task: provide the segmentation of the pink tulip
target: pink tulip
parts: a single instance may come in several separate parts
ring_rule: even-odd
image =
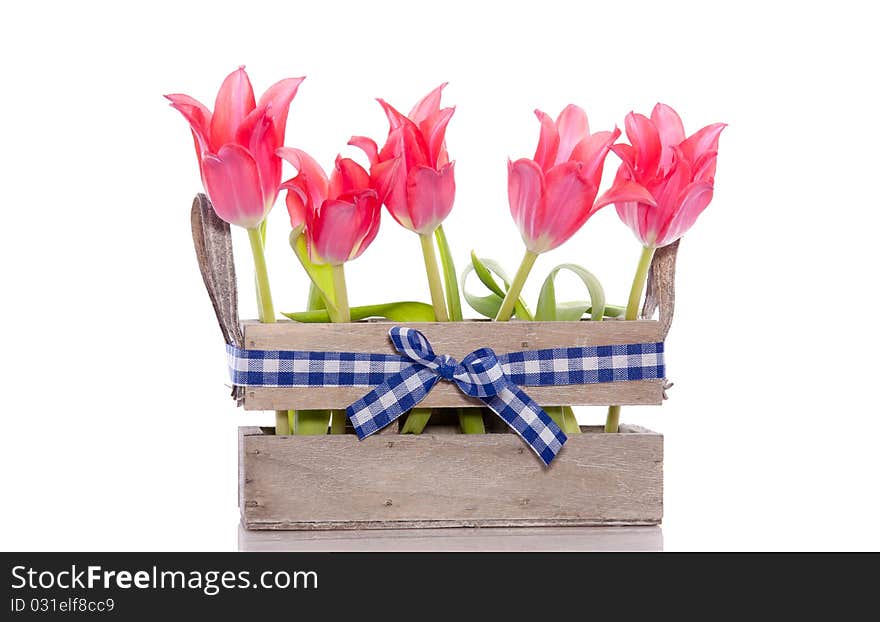
[[[726,124],[718,123],[707,126],[686,138],[681,119],[671,107],[658,103],[654,108],[650,118],[631,112],[626,118],[626,133],[632,145],[618,144],[611,147],[623,160],[611,189],[602,197],[602,201],[614,203],[619,216],[632,230],[645,247],[657,248],[668,245],[680,238],[693,224],[712,199],[719,137]],[[653,198],[653,202],[634,198],[638,190],[647,193]]]
[[[313,158],[299,149],[281,148],[277,154],[297,168],[297,175],[281,186],[288,190],[286,201],[293,229],[305,232],[311,261],[320,264],[340,265],[361,255],[377,235],[380,221],[381,205],[377,193],[370,187],[370,177],[366,170],[351,159],[337,157],[334,169],[329,179],[324,171]]]
[[[534,111],[541,124],[540,138],[534,158],[508,162],[508,198],[511,212],[529,252],[537,254],[556,248],[567,240],[599,209],[608,203],[595,202],[601,180],[604,163],[610,147],[620,134],[618,129],[590,134],[587,116],[582,109],[574,105],[568,105],[555,120],[539,110]]]
[[[453,205],[455,191],[454,162],[450,162],[445,143],[446,127],[454,112],[454,108],[439,108],[444,83],[418,102],[407,117],[382,99],[378,100],[385,112],[390,124],[389,134],[381,151],[373,140],[365,137],[353,137],[349,144],[361,148],[370,160],[373,185],[394,219],[406,228],[422,235],[430,235],[449,214]]]
[[[279,81],[268,89],[257,103],[244,66],[240,67],[225,79],[218,93],[213,114],[207,107],[187,95],[177,94],[166,95],[173,107],[182,113],[191,126],[203,184],[217,214],[224,221],[250,229],[260,224],[276,201],[281,179],[281,161],[275,152],[283,143],[289,106],[304,78],[292,78]]]

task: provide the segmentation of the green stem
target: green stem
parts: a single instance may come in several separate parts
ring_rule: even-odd
[[[647,278],[648,273],[654,253],[654,247],[643,247],[634,279],[632,285],[625,314],[625,320],[636,320],[638,317],[639,307]],[[610,405],[606,417],[605,432],[610,433],[618,433],[621,408],[619,405]]]
[[[406,418],[400,430],[400,434],[421,434],[426,426],[432,413],[432,408],[414,408],[407,413]]]
[[[429,234],[419,234],[426,271],[428,279],[432,304],[436,321],[441,322],[449,321],[444,293],[435,250],[433,236]],[[427,424],[432,412],[430,408],[416,408],[409,411],[406,416],[407,417],[400,431],[402,433],[421,434]]]
[[[465,434],[485,434],[485,424],[483,418],[483,409],[479,408],[461,408],[457,410],[461,432]]]
[[[248,235],[252,251],[254,263],[257,291],[258,313],[261,323],[275,323],[275,314],[269,282],[264,250],[265,224],[261,223],[257,228],[248,229]],[[286,435],[290,434],[288,410],[279,410],[275,412],[276,428],[276,435]]]
[[[636,320],[638,317],[639,306],[646,282],[649,269],[654,252],[654,247],[643,247],[636,273],[633,282],[626,309],[625,320]]]
[[[262,238],[259,227],[251,229],[248,229],[248,234],[251,246],[254,262],[254,266],[256,275],[259,319],[263,323],[275,323],[275,315],[269,283]]]
[[[333,286],[335,293],[337,312],[337,317],[334,321],[338,323],[347,323],[351,321],[350,310],[348,300],[347,289],[344,270],[344,264],[332,265]]]
[[[294,410],[288,412],[292,419],[291,430],[294,435],[325,435],[331,420],[331,412],[327,410]],[[323,293],[313,280],[310,284],[307,306],[308,310],[323,309],[329,315],[331,310],[326,306]]]
[[[444,298],[443,288],[435,251],[434,246],[433,238],[431,234],[420,234],[420,238],[422,249],[429,285],[431,298],[437,322],[444,322],[448,321],[448,315]]]
[[[346,423],[347,419],[345,410],[333,410],[331,413],[331,427],[330,425],[331,434],[335,435],[344,434],[346,433]]]
[[[527,250],[517,272],[512,281],[494,321],[508,321],[512,315],[525,283],[530,272],[539,254]]]
[[[333,284],[336,306],[336,316],[333,321],[337,323],[349,323],[351,319],[344,268],[344,264],[332,265]],[[331,434],[345,434],[346,422],[346,412],[343,410],[333,410],[331,413]]]

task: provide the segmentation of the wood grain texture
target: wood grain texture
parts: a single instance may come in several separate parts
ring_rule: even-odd
[[[499,353],[550,348],[635,343],[660,341],[660,322],[646,320],[626,322],[508,322],[500,323],[476,321],[455,323],[422,323],[412,324],[426,335],[435,352],[448,354],[459,359],[476,349],[489,346]],[[347,324],[304,324],[293,322],[269,324],[248,321],[243,323],[245,347],[251,349],[338,351],[374,353],[394,353],[387,333],[393,322],[370,322]],[[526,388],[528,394],[541,405],[633,405],[662,404],[664,380],[638,381]],[[244,406],[246,410],[315,409],[344,408],[364,395],[366,387],[283,388],[265,387],[248,387],[245,393]],[[436,386],[419,406],[428,408],[481,406],[480,401],[462,394],[452,383],[442,382]]]
[[[243,339],[238,313],[237,288],[230,225],[218,217],[206,195],[201,193],[196,195],[191,208],[191,225],[194,245],[199,268],[225,342],[241,346]]]
[[[257,428],[240,428],[241,511],[243,524],[249,529],[376,529],[477,526],[488,527],[539,526],[658,525],[662,518],[663,436],[646,430],[621,426],[621,434],[602,434],[598,428],[585,428],[586,433],[572,436],[551,467],[546,469],[517,436],[508,434],[462,435],[374,436],[359,442],[354,436],[297,437],[265,435]]]
[[[243,323],[245,347],[251,349],[307,350],[330,352],[340,351],[365,353],[378,352],[395,353],[387,333],[395,325],[413,326],[425,334],[435,352],[449,355],[460,359],[476,349],[489,346],[499,353],[552,348],[637,343],[661,341],[659,323],[653,320],[594,322],[531,322],[517,321],[505,322],[473,321],[442,323],[399,323],[382,321],[345,324],[311,324],[286,321],[269,324],[248,320]]]
[[[225,343],[230,343],[241,347],[243,336],[238,310],[237,289],[230,225],[219,218],[216,214],[211,203],[205,194],[199,193],[194,199],[191,210],[191,227],[195,251],[202,278],[212,304]],[[232,396],[240,406],[244,398],[244,387],[234,386],[232,390]]]
[[[656,250],[651,264],[647,282],[645,301],[640,315],[641,319],[651,319],[659,306],[660,339],[664,341],[670,329],[673,318],[675,303],[675,271],[677,254],[680,243],[680,239],[671,244]]]
[[[663,403],[663,380],[636,381],[542,387],[523,387],[528,395],[543,406],[569,405],[573,406],[592,405],[657,405]],[[370,388],[366,387],[325,387],[321,388],[295,387],[247,387],[245,391],[244,408],[248,410],[319,409],[331,409],[344,408],[361,398]],[[475,407],[484,405],[478,399],[465,396],[454,384],[442,382],[437,384],[418,406],[427,408],[446,407]]]

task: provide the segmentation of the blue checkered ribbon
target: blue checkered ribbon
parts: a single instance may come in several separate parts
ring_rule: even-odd
[[[341,386],[375,386],[372,390],[347,408],[347,414],[361,440],[381,429],[418,404],[440,380],[454,382],[462,392],[483,402],[503,419],[535,452],[548,465],[564,444],[566,436],[546,413],[518,387],[581,384],[664,378],[663,343],[651,343],[561,348],[516,352],[497,356],[489,347],[476,350],[459,362],[449,356],[435,354],[425,336],[419,330],[403,327],[392,327],[389,338],[400,355],[332,352],[247,350],[227,345],[228,362],[232,381],[235,385],[277,387]]]

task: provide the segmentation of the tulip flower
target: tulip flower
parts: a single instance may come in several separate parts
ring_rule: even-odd
[[[448,317],[432,236],[452,209],[455,194],[454,163],[449,161],[445,140],[446,129],[455,108],[439,108],[444,84],[435,89],[416,104],[408,115],[404,115],[382,99],[378,100],[385,112],[391,127],[384,146],[380,149],[374,140],[364,137],[354,136],[349,144],[361,148],[370,159],[372,183],[389,212],[398,223],[420,236],[432,301],[438,321],[446,321]]]
[[[610,201],[596,202],[605,159],[611,146],[621,133],[618,129],[590,134],[586,112],[574,105],[568,105],[555,120],[539,110],[534,111],[541,124],[539,141],[534,158],[508,162],[508,195],[511,214],[519,229],[526,248],[525,256],[495,319],[502,321],[509,319],[528,275],[538,255],[558,247],[578,231],[589,218]],[[632,198],[652,201],[647,192],[640,191]]]
[[[625,320],[635,320],[655,249],[671,244],[687,232],[710,202],[713,196],[719,137],[726,124],[717,123],[706,126],[687,138],[679,115],[669,106],[657,103],[649,118],[631,111],[625,122],[626,134],[631,144],[617,144],[611,147],[622,160],[613,185],[600,201],[614,203],[620,219],[631,228],[643,247],[627,305]],[[606,421],[606,431],[617,432],[619,419],[619,406],[611,406]],[[638,192],[646,193],[651,200],[636,199]]]
[[[191,127],[204,188],[218,216],[225,221],[248,229],[256,268],[261,321],[274,321],[274,312],[266,271],[262,237],[258,228],[276,200],[281,174],[281,161],[275,152],[283,143],[289,106],[304,78],[292,78],[279,81],[269,88],[257,103],[245,67],[241,67],[225,78],[218,93],[213,113],[205,106],[190,96],[179,94],[166,95],[173,107],[183,114]]]
[[[225,79],[218,93],[213,114],[207,107],[187,95],[177,94],[166,95],[174,108],[181,112],[191,126],[203,184],[218,216],[225,221],[249,229],[257,228],[275,203],[281,178],[281,161],[275,152],[283,143],[289,106],[304,78],[293,78],[282,80],[269,88],[257,103],[246,71],[240,67]]]
[[[631,112],[626,119],[626,133],[632,145],[620,144],[611,147],[623,160],[611,189],[603,196],[603,200],[614,202],[619,216],[633,231],[644,247],[657,248],[670,244],[681,237],[693,224],[712,199],[719,137],[726,124],[718,123],[707,126],[686,138],[681,119],[671,107],[658,103],[654,108],[650,118]],[[631,196],[636,186],[650,194],[657,206],[647,202],[632,200]]]
[[[190,124],[203,185],[217,215],[224,221],[247,229],[254,259],[259,313],[261,322],[275,322],[275,317],[265,260],[263,236],[259,228],[276,201],[281,179],[281,161],[275,151],[283,145],[289,106],[304,78],[288,78],[275,83],[256,102],[251,84],[243,66],[224,79],[217,96],[213,113],[204,105],[186,94],[171,94],[165,96]],[[279,411],[276,422],[278,434],[287,433],[287,411]]]
[[[286,201],[292,227],[295,231],[303,231],[308,245],[309,258],[313,264],[327,264],[332,265],[336,287],[336,305],[341,314],[348,314],[343,267],[344,263],[360,256],[377,235],[380,221],[381,207],[376,191],[371,188],[371,180],[367,171],[351,159],[337,157],[330,179],[317,162],[300,149],[282,148],[276,153],[297,168],[298,174],[281,186],[288,190]]]

